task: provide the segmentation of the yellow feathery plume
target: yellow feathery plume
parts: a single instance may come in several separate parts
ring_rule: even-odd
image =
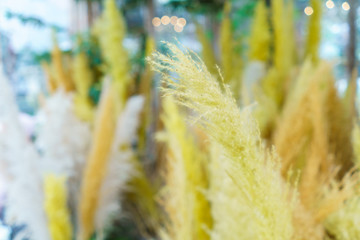
[[[291,53],[290,46],[286,24],[287,20],[286,18],[285,11],[284,0],[272,0],[272,20],[274,31],[274,64],[277,69],[283,74],[289,71],[290,65],[289,57]]]
[[[235,48],[235,42],[233,38],[233,33],[231,21],[230,17],[231,7],[231,1],[227,0],[224,5],[223,15],[223,19],[221,23],[220,36],[220,47],[221,65],[224,79],[225,83],[229,84],[234,95],[234,99],[239,99],[241,92],[241,78],[243,63],[240,54],[236,53]],[[212,69],[209,70],[212,71]]]
[[[88,240],[94,230],[94,218],[98,201],[98,194],[107,169],[107,164],[113,141],[115,129],[116,114],[115,101],[116,97],[115,96],[116,90],[112,85],[104,91],[100,102],[97,119],[95,123],[92,146],[84,173],[82,184],[79,208],[80,227],[79,240]]]
[[[319,85],[312,85],[309,92],[307,93],[309,97],[309,111],[311,115],[310,119],[312,128],[312,136],[308,147],[309,151],[308,156],[306,156],[305,164],[301,175],[300,186],[299,186],[302,203],[307,207],[311,206],[314,201],[314,194],[318,191],[319,187],[319,179],[321,179],[322,175],[326,174],[329,170],[328,151],[329,153],[328,139],[326,126],[327,126],[324,112],[322,106],[322,102],[320,89]]]
[[[267,62],[269,58],[270,50],[270,29],[268,19],[268,12],[264,0],[260,0],[257,4],[257,6],[255,10],[255,14],[254,19],[252,24],[251,33],[249,41],[249,59],[255,61],[260,61]]]
[[[205,240],[210,238],[209,233],[205,230],[210,230],[212,221],[210,214],[210,206],[204,194],[208,184],[207,179],[206,169],[204,169],[204,157],[201,152],[197,149],[194,139],[189,134],[186,125],[180,114],[174,101],[170,97],[165,99],[163,105],[165,113],[163,119],[166,131],[162,136],[168,146],[168,155],[166,171],[166,186],[163,192],[163,197],[162,202],[169,217],[170,223],[167,229],[169,239],[195,239],[200,239]]]
[[[128,181],[129,189],[126,193],[126,197],[129,208],[141,233],[146,237],[154,235],[154,233],[158,231],[160,224],[160,215],[158,207],[156,203],[157,186],[152,184],[146,174],[145,170],[143,166],[138,159],[134,158],[132,162],[135,168],[136,175]]]
[[[354,124],[354,126],[352,132],[352,144],[354,152],[355,159],[354,160],[356,166],[359,167],[360,165],[360,126],[359,128],[358,124]]]
[[[288,0],[286,5],[285,6],[286,11],[285,12],[285,19],[286,17],[285,26],[286,32],[288,33],[289,55],[288,55],[290,63],[293,65],[297,62],[297,51],[296,47],[295,28],[295,24],[294,11],[295,13],[294,6],[294,0]]]
[[[291,92],[280,123],[274,142],[278,150],[283,162],[283,174],[286,175],[290,169],[298,169],[302,170],[300,178],[299,190],[301,199],[300,206],[304,207],[308,216],[302,215],[295,211],[295,216],[298,215],[297,220],[295,217],[295,232],[301,232],[302,227],[298,227],[307,219],[309,224],[316,230],[311,238],[308,237],[309,231],[301,239],[322,239],[323,231],[319,225],[326,219],[328,215],[341,208],[343,202],[350,198],[354,195],[354,188],[359,180],[358,174],[353,171],[349,171],[339,182],[337,179],[337,173],[332,156],[336,156],[332,146],[331,129],[331,122],[334,118],[329,115],[327,107],[335,105],[329,103],[329,99],[333,99],[333,89],[334,83],[331,74],[331,65],[324,63],[320,63],[315,71],[312,71],[311,65],[306,64],[303,69],[301,74],[295,85],[298,89]]]
[[[225,82],[227,83],[231,81],[234,76],[233,71],[234,70],[233,65],[233,50],[234,52],[233,45],[233,36],[232,31],[231,20],[229,15],[231,10],[231,5],[230,1],[226,1],[224,6],[223,15],[223,19],[221,23],[220,42],[220,48],[221,58],[222,64],[221,64],[223,72]]]
[[[321,37],[321,14],[322,16],[321,9],[322,0],[310,0],[310,4],[313,9],[313,13],[310,15],[308,25],[308,30],[306,42],[306,50],[305,55],[306,57],[310,57],[311,59],[314,63],[318,63],[319,58],[318,54],[319,50],[319,46]]]
[[[278,117],[278,107],[276,102],[271,98],[265,94],[264,93],[261,88],[255,88],[254,91],[255,98],[257,103],[254,110],[254,116],[257,121],[259,125],[259,129],[262,136],[262,138],[269,139],[271,138],[271,135],[276,124],[276,121]],[[266,76],[270,78],[271,75]]]
[[[320,91],[321,84],[324,84],[324,81],[330,77],[329,74],[331,74],[329,65],[324,63],[320,65],[315,72],[310,73],[311,69],[310,65],[305,64],[295,86],[297,89],[292,91],[284,108],[282,119],[280,120],[279,127],[276,132],[274,138],[274,143],[278,152],[282,159],[283,174],[286,175],[290,168],[302,169],[305,165],[310,152],[307,147],[311,145],[311,140],[315,135],[315,123],[322,128],[322,125],[327,123],[322,115],[326,114],[323,109],[323,105],[318,106],[319,100],[322,104],[324,96],[324,93]],[[321,123],[314,122],[314,117],[321,117],[322,120],[318,119]],[[315,114],[321,114],[318,116],[312,116]]]
[[[281,75],[278,69],[272,66],[267,72],[267,74],[262,80],[259,87],[254,87],[254,97],[258,104],[254,112],[254,116],[258,121],[261,133],[264,138],[271,138],[272,133],[275,127],[280,107],[283,101],[283,88],[281,80]],[[243,94],[244,98],[247,94]]]
[[[360,181],[360,177],[356,169],[351,169],[353,170],[348,171],[344,177],[340,180],[336,180],[336,172],[329,174],[329,183],[323,186],[320,190],[314,203],[313,211],[314,213],[314,218],[317,222],[321,222],[325,221],[328,216],[333,213],[337,211],[342,207],[345,202],[353,197],[357,194]]]
[[[211,42],[210,41],[207,37],[202,26],[198,23],[196,23],[196,34],[198,39],[202,46],[202,50],[201,54],[207,67],[212,74],[217,75],[218,73],[216,67],[216,60]]]
[[[223,152],[224,160],[233,166],[227,170],[233,182],[229,183],[237,185],[245,206],[249,209],[250,214],[244,217],[248,219],[250,226],[254,226],[255,239],[271,239],[275,240],[290,239],[293,234],[292,217],[292,201],[289,201],[289,190],[283,182],[278,165],[278,160],[274,152],[270,153],[265,151],[261,143],[260,135],[255,121],[251,116],[248,110],[240,111],[232,97],[229,87],[223,86],[225,92],[223,93],[219,84],[208,71],[205,65],[197,56],[195,61],[192,57],[196,53],[183,52],[173,44],[167,43],[172,56],[155,53],[151,62],[155,70],[162,73],[164,82],[171,86],[163,90],[165,94],[177,96],[177,102],[193,110],[199,116],[197,119],[214,142],[220,146]],[[213,235],[220,239],[225,239],[220,233],[234,231],[231,228],[221,231],[214,230]],[[217,221],[239,221],[231,216],[225,219],[214,219],[214,229],[216,229]],[[237,235],[231,239],[239,239]],[[172,72],[177,74],[171,77]]]
[[[294,234],[292,238],[292,240],[323,240],[324,238],[324,229],[321,223],[316,221],[312,212],[304,207],[300,201],[298,201],[294,210],[293,226],[294,224]]]
[[[130,81],[129,73],[128,58],[128,54],[126,50],[122,45],[126,32],[126,28],[123,17],[117,8],[115,0],[105,0],[105,7],[103,15],[101,19],[100,44],[105,62],[108,68],[109,68],[109,72],[114,82],[114,88],[116,86],[120,101],[123,106],[125,101],[127,92],[126,93],[127,87]]]
[[[239,186],[235,184],[229,173],[233,166],[231,163],[224,158],[221,148],[213,140],[210,145],[210,153],[211,159],[209,167],[209,199],[211,203],[211,211],[214,222],[211,239],[214,240],[226,239],[230,240],[241,239],[256,239],[256,225],[251,218],[252,213],[244,201],[243,193],[239,190]],[[241,228],[238,226],[246,226]]]
[[[51,240],[72,240],[72,229],[70,220],[69,211],[67,207],[67,197],[65,183],[65,178],[52,175],[46,175],[44,181],[45,203],[45,208],[49,223],[49,227],[51,235]]]
[[[62,53],[58,45],[56,38],[55,33],[53,33],[53,48],[51,52],[51,56],[53,69],[53,75],[56,81],[56,85],[62,87],[66,91],[70,91],[74,90],[73,82],[72,81],[69,73],[66,69],[64,64],[63,63],[63,58]]]
[[[295,33],[288,31],[292,29],[290,29],[288,21],[292,21],[292,19],[288,20],[286,12],[286,5],[284,4],[284,0],[272,0],[272,19],[274,38],[274,49],[273,60],[275,71],[271,74],[275,74],[272,78],[276,75],[276,80],[266,84],[266,78],[264,81],[265,85],[269,88],[274,88],[270,91],[274,92],[275,101],[276,101],[279,108],[281,107],[284,101],[287,89],[288,81],[289,80],[288,76],[292,66],[293,61],[292,56],[292,43],[289,42],[294,38],[289,36]]]
[[[49,64],[45,62],[42,62],[41,65],[45,73],[47,82],[47,88],[49,93],[51,94],[55,92],[57,88],[58,87],[55,79],[53,75],[53,73]]]
[[[278,70],[278,69],[273,67],[268,70],[268,71],[267,75],[266,75],[261,83],[261,86],[264,93],[267,96],[274,102],[275,102],[277,106],[279,106],[283,100],[283,96],[279,90],[283,87],[281,84],[281,74]]]
[[[327,230],[332,237],[332,239],[341,240],[350,240],[359,239],[360,234],[360,230],[359,226],[360,222],[360,215],[359,217],[360,209],[360,198],[357,196],[345,202],[344,206],[336,212],[332,213],[325,221],[325,226]]]
[[[93,118],[93,108],[90,100],[88,94],[90,86],[93,81],[93,77],[89,66],[88,59],[83,51],[75,56],[73,71],[74,71],[74,81],[76,89],[75,100],[75,109],[74,107],[75,112],[80,119],[91,122]]]
[[[325,111],[328,123],[329,141],[330,152],[335,157],[335,163],[341,167],[339,174],[339,176],[344,176],[353,166],[353,151],[351,143],[351,132],[353,124],[352,114],[348,107],[344,105],[344,103],[340,97],[338,93],[333,75],[331,75],[328,79],[329,82],[324,87],[326,91],[325,100],[326,104],[324,106]]]

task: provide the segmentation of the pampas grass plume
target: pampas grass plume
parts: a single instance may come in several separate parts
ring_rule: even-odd
[[[65,184],[65,178],[52,175],[45,175],[44,182],[45,200],[44,204],[48,220],[51,237],[52,240],[72,240],[72,226],[70,220],[69,211],[67,207],[67,196]]]

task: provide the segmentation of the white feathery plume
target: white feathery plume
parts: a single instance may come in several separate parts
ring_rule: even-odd
[[[95,225],[100,234],[100,240],[102,235],[104,228],[114,215],[121,210],[120,201],[120,194],[122,190],[126,189],[126,185],[129,179],[136,174],[132,159],[134,156],[131,145],[134,140],[139,123],[139,115],[143,107],[144,99],[142,96],[134,96],[128,100],[125,108],[122,113],[118,118],[115,137],[110,158],[108,164],[106,176],[100,190],[100,195],[95,220]]]
[[[41,167],[43,175],[50,173],[63,176],[67,178],[67,183],[70,208],[74,209],[78,205],[78,201],[81,183],[82,175],[90,145],[91,137],[91,132],[89,123],[80,120],[74,113],[74,108],[73,95],[64,91],[63,89],[59,89],[47,99],[43,108],[39,112],[37,116],[38,120],[38,128],[36,145],[41,155]]]
[[[0,120],[2,127],[0,134],[0,162],[6,166],[7,173],[10,178],[6,200],[6,222],[10,224],[24,224],[28,226],[21,235],[31,239],[42,240],[47,240],[51,238],[48,231],[46,216],[43,207],[43,199],[42,180],[40,172],[37,166],[39,160],[39,156],[22,128],[18,117],[19,115],[11,87],[3,75],[2,69],[0,66]]]
[[[260,61],[251,61],[246,67],[243,74],[243,79],[242,83],[243,85],[241,89],[242,89],[242,95],[241,93],[243,104],[244,106],[248,105],[254,102],[254,86],[260,85],[259,84],[260,80],[265,76],[266,72],[266,65],[264,62]]]
[[[50,172],[71,178],[72,177],[79,176],[79,172],[83,167],[89,147],[91,137],[91,133],[89,124],[78,119],[74,113],[73,108],[74,105],[72,95],[66,93],[60,89],[48,99],[46,101],[44,108],[40,110],[39,114],[40,124],[36,144],[42,155],[42,167],[45,172],[50,171]]]

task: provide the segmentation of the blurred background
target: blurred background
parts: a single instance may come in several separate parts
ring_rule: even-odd
[[[100,0],[0,0],[0,55],[4,73],[10,82],[20,111],[20,120],[30,137],[34,137],[34,130],[39,119],[37,112],[41,108],[43,99],[49,96],[49,75],[46,70],[52,59],[52,52],[55,46],[59,46],[65,66],[70,57],[81,51],[86,52],[95,80],[88,91],[93,103],[97,104],[101,90],[100,78],[103,60],[100,51],[99,43],[94,37],[98,18],[104,10],[104,2]],[[128,53],[132,78],[138,83],[145,71],[146,41],[149,36],[154,39],[158,50],[162,48],[160,41],[179,42],[186,47],[200,54],[204,52],[204,45],[200,39],[199,29],[203,30],[206,37],[209,41],[217,62],[220,62],[221,49],[219,39],[224,12],[224,0],[116,0],[117,8],[123,15],[127,30],[122,44]],[[319,57],[332,63],[337,89],[340,95],[345,92],[352,72],[359,68],[360,50],[358,46],[360,34],[360,5],[358,0],[321,0],[322,8],[319,53]],[[229,14],[236,55],[244,62],[248,61],[248,53],[252,22],[258,0],[233,0]],[[294,20],[294,36],[298,59],[303,59],[308,23],[314,11],[308,0],[294,0],[294,7],[291,13]],[[0,239],[11,239],[10,234],[23,226],[11,227],[0,223]],[[0,174],[0,208],[2,205],[6,184]],[[266,0],[266,5],[271,6],[272,0]],[[0,121],[0,135],[4,127]]]
[[[37,94],[46,92],[44,73],[41,67],[41,61],[49,61],[53,44],[51,33],[55,28],[60,49],[70,55],[75,43],[75,37],[79,34],[88,34],[91,26],[102,11],[103,5],[102,0],[61,0],[1,0],[0,5],[0,21],[1,57],[7,74],[14,86],[21,111],[31,114],[37,109]],[[158,40],[172,40],[176,38],[183,44],[197,52],[201,51],[201,45],[197,39],[195,21],[205,26],[206,33],[216,42],[222,16],[223,1],[197,0],[193,1],[179,0],[124,0],[116,2],[125,16],[128,31],[124,44],[128,50],[132,61],[141,66],[145,36],[150,33]],[[356,49],[352,55],[347,54],[347,50],[359,35],[360,19],[356,17],[360,8],[351,9],[349,2],[340,0],[323,1],[324,9],[321,21],[322,25],[321,34],[320,57],[334,62],[336,66],[335,71],[340,90],[345,88],[347,74],[346,69],[346,63],[354,58],[359,59],[360,50]],[[239,46],[240,51],[247,48],[247,42],[251,21],[257,1],[251,0],[234,1],[231,14],[232,27]],[[313,13],[308,0],[295,0],[296,41],[299,47],[303,45],[308,17]],[[351,11],[355,13],[355,17],[349,17]],[[179,22],[174,18],[181,19],[179,24],[173,24]],[[168,17],[171,23],[166,22]],[[215,47],[215,52],[220,52]]]

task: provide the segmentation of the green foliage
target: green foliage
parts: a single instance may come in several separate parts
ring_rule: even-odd
[[[244,24],[244,22],[247,22],[254,14],[255,9],[258,0],[248,0],[243,6],[235,10],[232,17],[232,25],[234,30],[241,28]]]
[[[208,13],[206,14],[213,13],[217,13],[222,11],[223,7],[223,1],[211,0],[171,0],[167,5],[175,9],[183,8],[190,12],[198,14],[203,14]]]
[[[22,14],[9,11],[8,10],[5,14],[6,18],[11,19],[18,19],[21,23],[25,25],[28,24],[32,25],[36,27],[43,28],[52,28],[56,30],[57,31],[66,31],[66,29],[57,25],[51,24],[44,21],[36,17],[32,16],[27,16]]]

